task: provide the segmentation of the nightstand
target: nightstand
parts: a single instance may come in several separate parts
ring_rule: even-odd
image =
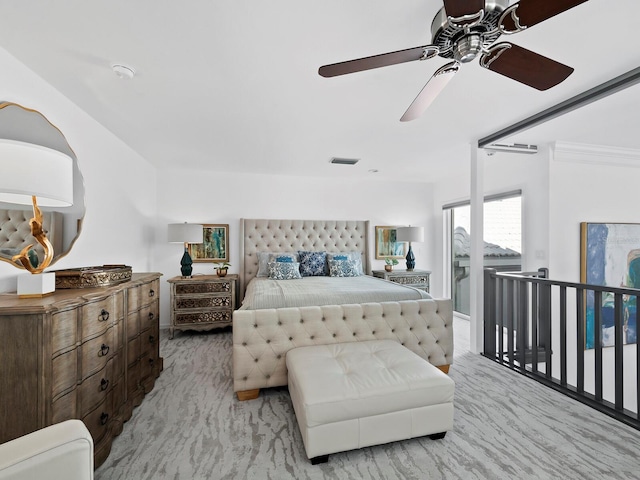
[[[232,316],[236,306],[236,294],[238,274],[228,274],[222,278],[215,275],[197,275],[190,278],[176,277],[167,280],[171,285],[171,321],[169,339],[173,338],[174,330],[194,330],[201,331],[230,326],[232,322]]]
[[[429,293],[430,271],[416,269],[412,271],[396,269],[388,273],[386,270],[373,270],[372,273],[374,277],[382,278],[396,283],[424,290]]]

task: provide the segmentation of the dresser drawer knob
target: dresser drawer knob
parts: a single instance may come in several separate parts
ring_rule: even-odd
[[[154,344],[156,339],[154,335],[149,335],[149,342],[150,344]]]
[[[108,320],[110,315],[108,311],[104,309],[102,309],[100,314],[99,317],[99,321],[101,321],[103,322]]]
[[[147,361],[149,361],[149,365],[152,367],[154,366],[155,360],[152,358],[151,358]]]
[[[105,412],[101,412],[103,413],[100,416],[100,424],[104,426],[105,425],[106,425],[109,419],[109,414]]]
[[[101,391],[105,391],[108,388],[109,384],[109,380],[104,378],[102,380],[101,378],[100,389]]]
[[[153,312],[150,312],[148,315],[149,321],[153,321],[155,316]]]
[[[155,292],[152,288],[149,292],[149,296],[152,297],[154,297],[155,296]]]
[[[100,351],[98,354],[99,357],[103,357],[105,356],[109,353],[110,347],[107,345],[106,344],[102,344],[100,350]]]

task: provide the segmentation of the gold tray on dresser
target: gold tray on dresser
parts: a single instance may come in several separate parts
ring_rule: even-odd
[[[56,275],[55,282],[55,289],[87,288],[116,285],[131,280],[132,274],[132,267],[124,265],[102,265],[104,266],[85,267],[54,271]]]

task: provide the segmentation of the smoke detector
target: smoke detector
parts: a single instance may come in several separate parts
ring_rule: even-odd
[[[118,78],[125,80],[129,80],[133,78],[135,74],[135,70],[132,68],[122,64],[112,64],[112,69]]]

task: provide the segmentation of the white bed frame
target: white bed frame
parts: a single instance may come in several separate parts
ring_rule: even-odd
[[[298,346],[381,339],[390,339],[398,342],[446,372],[453,361],[453,310],[451,299],[423,299],[413,300],[345,305],[332,305],[255,310],[236,310],[233,314],[233,367],[234,389],[241,401],[256,398],[261,388],[287,385],[286,352]],[[258,251],[293,252],[299,250],[336,252],[361,251],[364,273],[371,273],[369,247],[369,221],[270,220],[241,219],[241,249],[240,290],[243,299],[247,283],[256,276],[258,268]]]

